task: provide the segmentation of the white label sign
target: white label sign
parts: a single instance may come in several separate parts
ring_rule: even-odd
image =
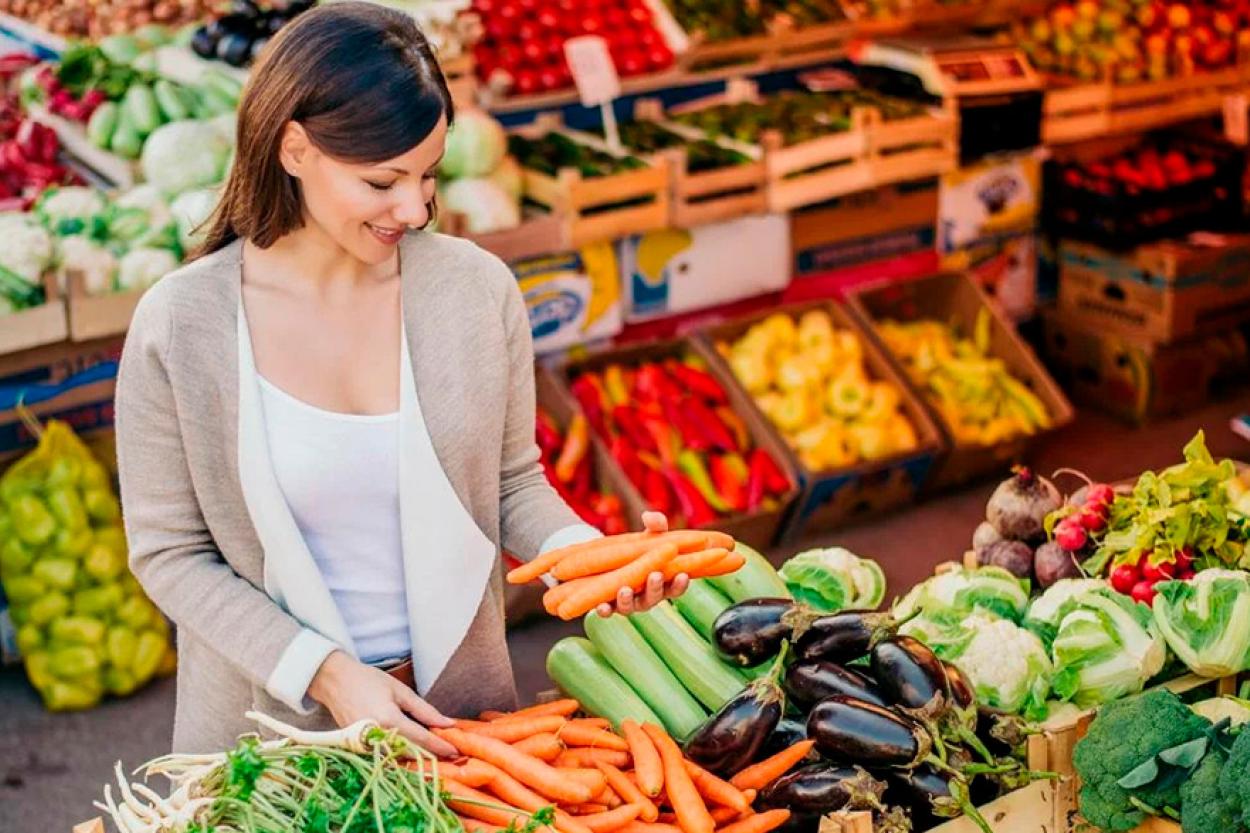
[[[587,106],[604,105],[621,95],[620,80],[605,39],[595,34],[568,39],[564,44],[566,58],[582,103]]]

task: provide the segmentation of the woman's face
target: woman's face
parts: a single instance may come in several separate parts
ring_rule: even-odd
[[[362,262],[374,265],[383,263],[393,256],[397,246],[407,230],[424,226],[429,219],[429,206],[435,194],[437,168],[444,151],[448,125],[444,115],[421,143],[400,156],[374,164],[355,164],[335,159],[318,149],[299,125],[291,124],[282,149],[284,167],[299,180],[307,222],[314,225],[344,250]]]

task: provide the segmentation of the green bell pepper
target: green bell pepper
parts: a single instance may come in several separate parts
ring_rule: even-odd
[[[95,543],[106,547],[120,554],[124,557],[128,551],[124,530],[118,525],[110,525],[95,529]]]
[[[45,705],[51,712],[87,709],[95,706],[99,701],[102,692],[95,687],[69,684],[61,681],[56,681],[43,692]]]
[[[43,646],[43,633],[41,629],[33,625],[28,624],[19,628],[16,634],[16,644],[19,651],[22,655],[28,655]]]
[[[59,590],[73,590],[77,576],[77,566],[74,561],[67,559],[43,558],[35,563],[31,569],[31,574],[50,587]]]
[[[107,658],[110,665],[120,668],[132,668],[139,641],[135,631],[120,625],[115,625],[109,628],[106,640],[107,652]]]
[[[40,499],[32,494],[23,494],[10,503],[11,515],[19,538],[26,543],[35,546],[39,546],[47,542],[57,531],[57,521]]]
[[[103,622],[95,618],[80,616],[69,616],[57,620],[51,624],[50,633],[53,640],[60,643],[94,646],[100,644],[104,639],[106,629]]]
[[[137,680],[144,683],[153,676],[160,665],[163,657],[168,647],[165,639],[157,633],[150,631],[144,631],[139,637],[134,660],[131,666],[131,670]]]
[[[15,608],[24,607],[42,597],[48,590],[47,586],[39,579],[31,576],[16,575],[5,579],[3,584],[5,593]]]
[[[100,658],[98,653],[90,647],[77,645],[61,647],[53,650],[50,656],[49,669],[54,676],[64,679],[77,680],[98,672],[100,665]]]
[[[52,549],[56,555],[66,558],[78,559],[85,555],[89,550],[94,540],[91,530],[85,527],[75,530],[64,528],[57,532],[52,545]]]
[[[48,490],[46,498],[46,502],[52,514],[63,528],[74,530],[84,529],[89,525],[89,521],[87,513],[77,491],[68,487]]]
[[[51,659],[49,653],[45,651],[36,651],[25,655],[25,666],[28,679],[35,688],[41,691],[46,690],[54,681],[50,666]]]
[[[0,549],[0,575],[7,576],[16,576],[25,572],[30,568],[35,556],[26,548],[18,538],[12,537],[5,540]]]
[[[137,631],[148,628],[152,623],[154,608],[141,594],[129,596],[116,611],[116,620]]]
[[[36,625],[43,626],[47,625],[54,620],[63,616],[69,611],[70,601],[68,597],[58,592],[48,592],[30,605],[28,611],[30,622]]]
[[[116,609],[121,605],[125,597],[122,585],[115,583],[98,587],[93,587],[76,592],[73,597],[73,610],[75,614],[108,619],[112,618]]]
[[[130,672],[122,668],[111,667],[106,669],[103,674],[103,681],[106,691],[116,696],[125,696],[133,692],[139,686],[139,680]]]
[[[121,518],[120,506],[117,499],[110,490],[103,488],[88,489],[83,494],[83,504],[90,519],[98,524],[107,524],[116,522]]]
[[[83,463],[79,458],[67,455],[62,455],[53,460],[49,467],[45,484],[48,489],[77,488],[83,469]]]
[[[110,582],[117,578],[124,570],[126,566],[126,560],[125,555],[100,543],[97,535],[97,541],[88,551],[84,564],[87,573],[93,578],[100,582]]]

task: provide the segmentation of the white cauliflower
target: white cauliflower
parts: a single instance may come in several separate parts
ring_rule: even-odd
[[[121,259],[118,270],[117,282],[120,289],[125,291],[144,290],[178,267],[179,263],[177,259],[168,249],[152,248],[136,248],[126,253]]]
[[[58,234],[78,234],[86,230],[91,222],[105,213],[107,201],[103,193],[96,189],[84,186],[68,186],[46,190],[34,209],[43,219],[48,228]]]
[[[69,275],[76,272],[82,275],[86,292],[90,295],[107,294],[115,289],[115,279],[118,265],[116,259],[112,253],[86,237],[76,235],[59,239],[58,247],[58,276],[63,285],[67,280]]]
[[[0,265],[30,283],[37,286],[45,271],[52,265],[54,246],[51,235],[29,213],[0,213],[0,240],[3,244],[0,248]]]

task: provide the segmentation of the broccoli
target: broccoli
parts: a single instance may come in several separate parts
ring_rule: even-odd
[[[1210,722],[1194,713],[1175,695],[1165,690],[1154,690],[1137,696],[1112,702],[1102,707],[1085,737],[1075,745],[1074,766],[1083,783],[1080,795],[1081,811],[1088,822],[1108,833],[1130,830],[1145,820],[1143,805],[1158,811],[1179,805],[1181,779],[1173,777],[1147,778],[1139,787],[1125,788],[1118,783],[1131,773],[1140,773],[1145,766],[1155,763],[1159,753],[1206,736],[1211,727]]]
[[[1222,792],[1238,802],[1242,809],[1241,821],[1243,826],[1250,825],[1250,777],[1246,777],[1250,771],[1250,723],[1241,730],[1233,744],[1221,776],[1219,787]],[[1231,825],[1226,829],[1230,831],[1237,829],[1236,825]]]
[[[1199,766],[1181,787],[1181,824],[1183,833],[1234,833],[1241,828],[1241,799],[1236,792],[1221,789],[1221,774],[1226,771],[1225,764],[1228,757],[1218,746],[1209,752]],[[1246,779],[1238,778],[1238,784]]]

